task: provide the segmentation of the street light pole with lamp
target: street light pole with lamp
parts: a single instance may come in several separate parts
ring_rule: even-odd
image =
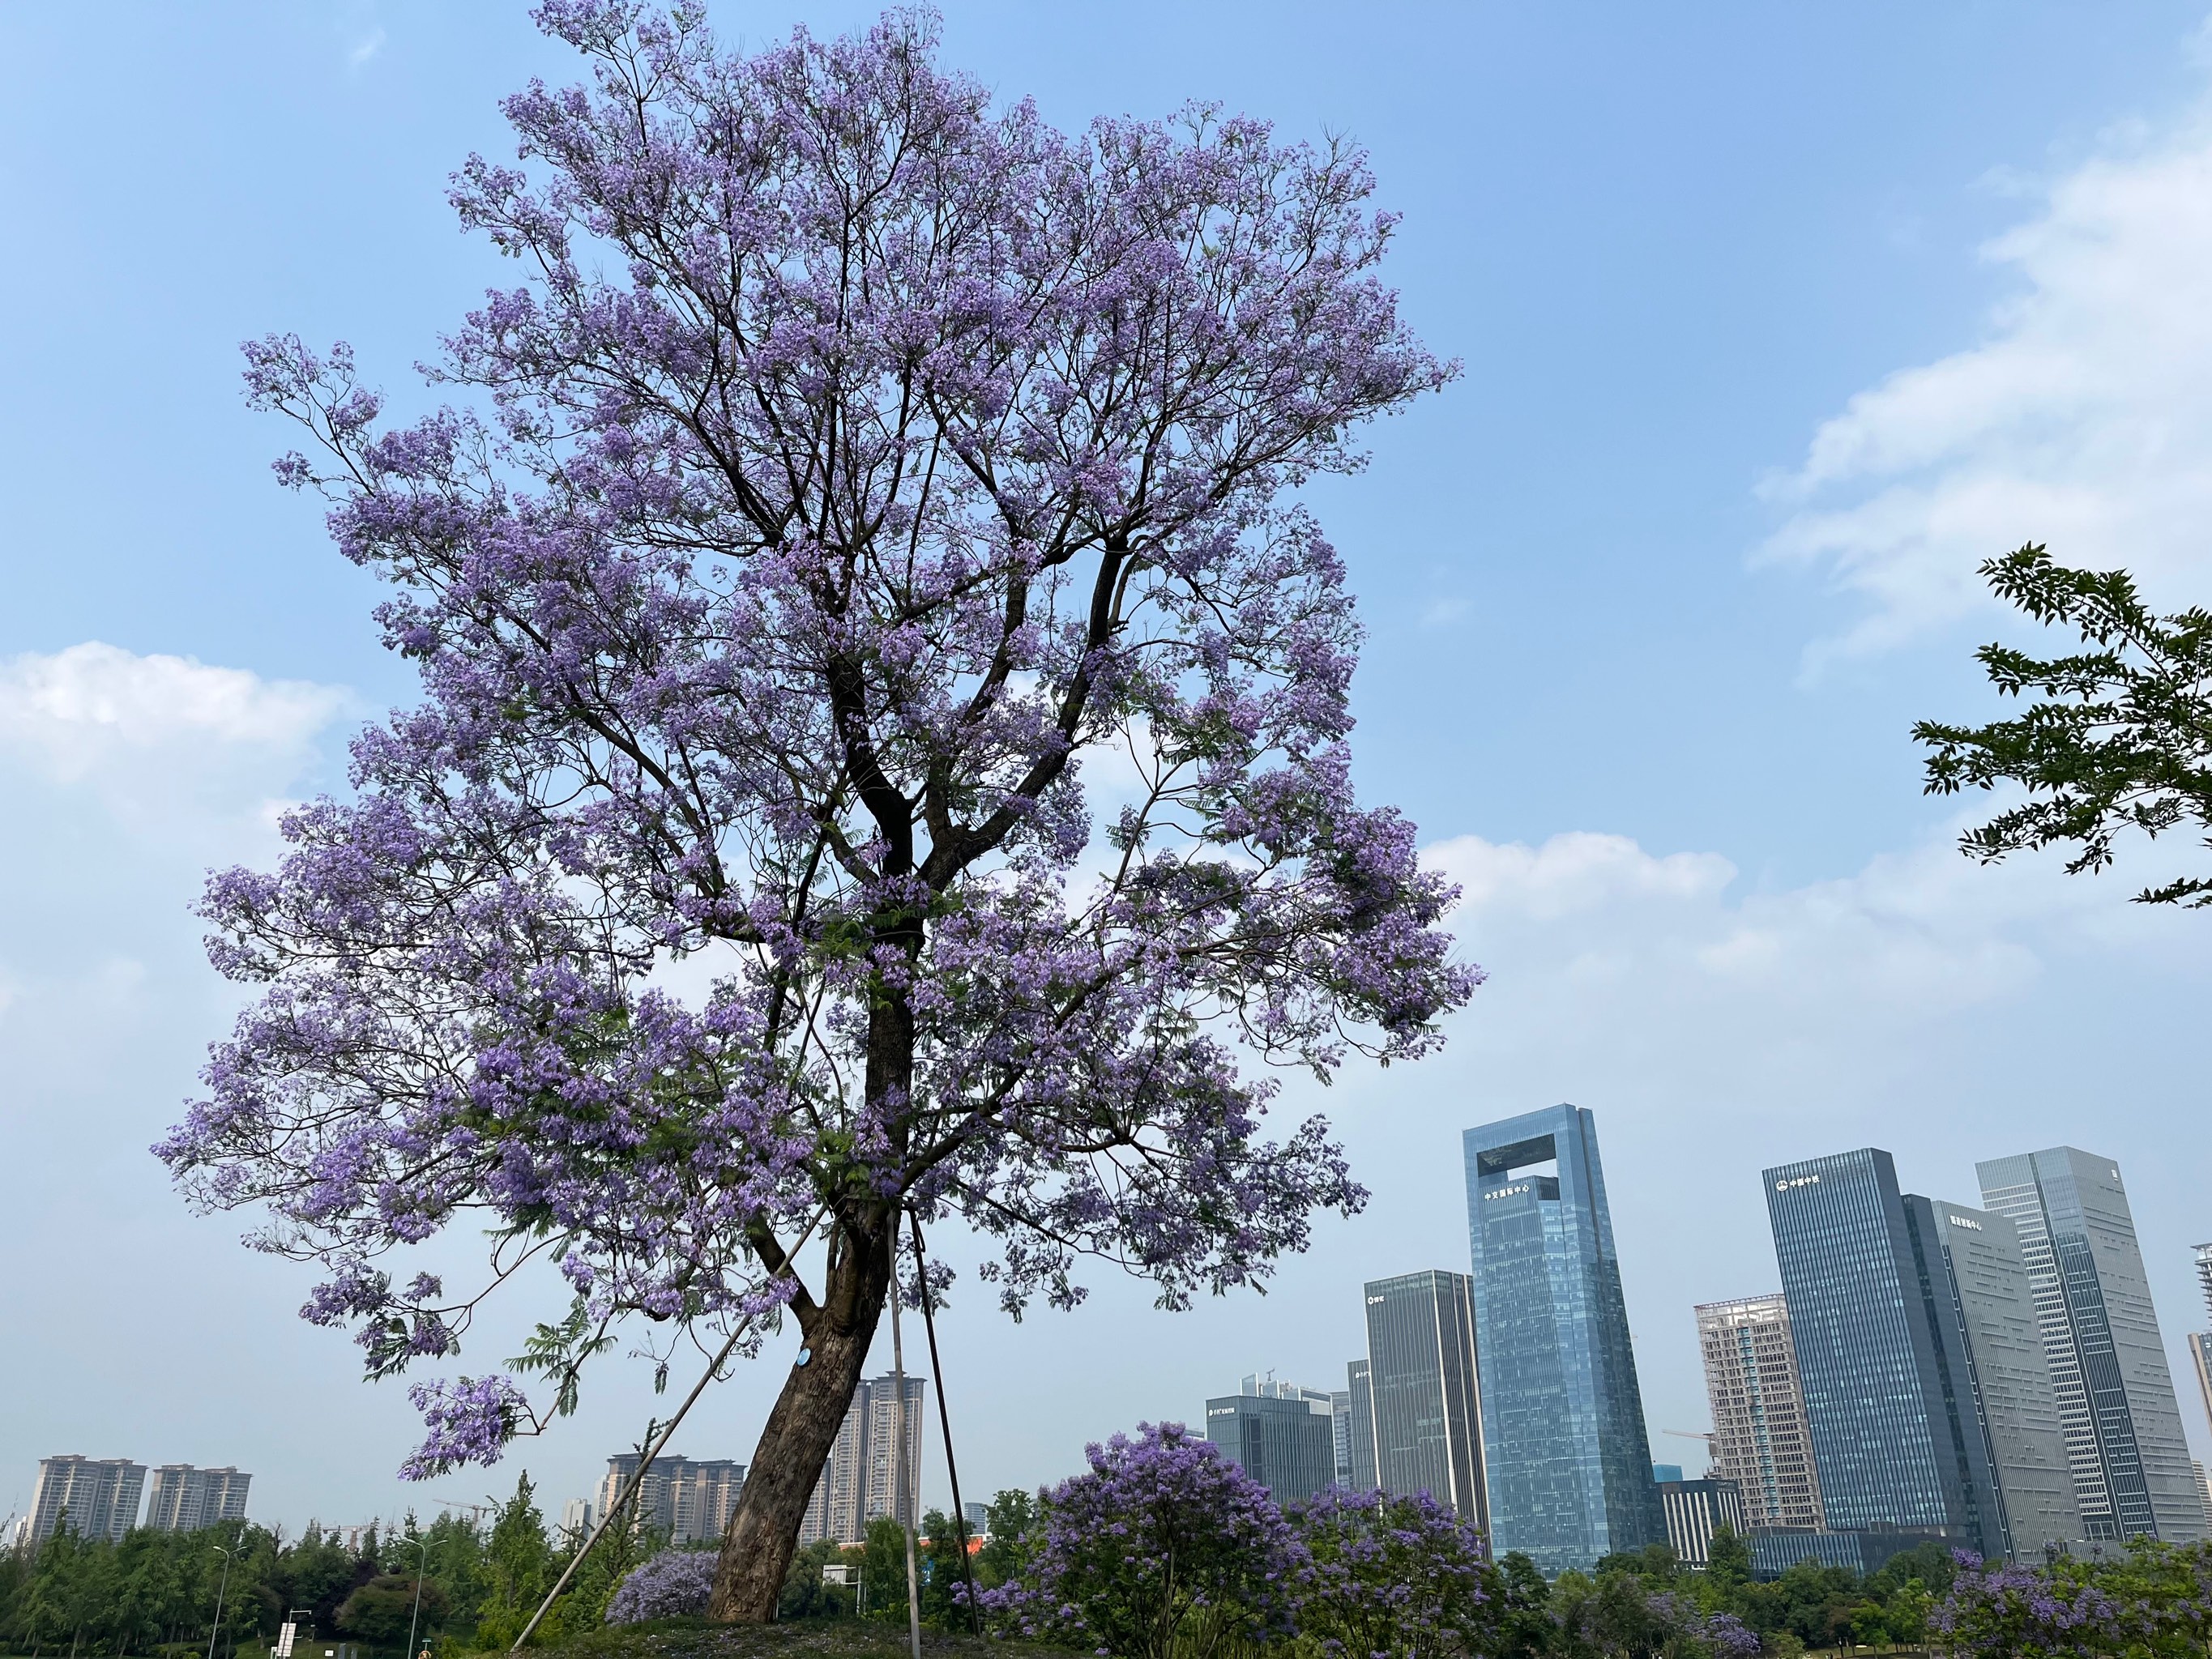
[[[228,1575],[233,1560],[233,1550],[219,1546],[214,1547],[224,1557],[225,1565],[219,1584],[218,1596],[209,1648],[209,1659],[214,1659],[215,1650],[219,1634],[221,1617],[227,1589]]]
[[[418,1569],[405,1659],[415,1659],[415,1644],[423,1578],[427,1576],[427,1537],[419,1535],[410,1540],[416,1545],[419,1553]]]

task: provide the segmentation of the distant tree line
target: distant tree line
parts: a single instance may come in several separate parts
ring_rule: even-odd
[[[185,1534],[135,1528],[118,1540],[82,1539],[65,1527],[42,1542],[0,1552],[0,1650],[33,1656],[207,1655],[212,1639],[216,1659],[265,1654],[291,1610],[303,1612],[299,1642],[349,1640],[392,1656],[404,1650],[421,1577],[418,1644],[438,1652],[507,1647],[565,1565],[569,1541],[549,1534],[526,1473],[511,1498],[483,1522],[446,1514],[421,1528],[411,1515],[398,1529],[370,1529],[350,1548],[337,1533],[311,1523],[299,1537],[240,1520]],[[615,1586],[660,1540],[613,1534],[592,1553],[542,1627],[548,1640],[599,1626]]]

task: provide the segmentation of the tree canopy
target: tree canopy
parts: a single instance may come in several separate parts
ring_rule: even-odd
[[[1252,1281],[1307,1238],[1311,1212],[1364,1200],[1322,1120],[1268,1137],[1269,1068],[1418,1057],[1479,981],[1438,927],[1452,892],[1418,863],[1411,824],[1354,796],[1347,694],[1360,635],[1338,556],[1291,492],[1317,473],[1357,470],[1360,426],[1449,380],[1374,274],[1393,228],[1352,146],[1284,143],[1265,123],[1194,106],[1169,121],[1100,120],[1073,137],[935,64],[935,19],[897,11],[856,37],[724,53],[696,6],[547,0],[535,15],[592,64],[591,87],[531,86],[506,100],[522,165],[469,161],[451,199],[526,275],[465,318],[433,374],[457,402],[392,428],[348,352],[275,336],[247,347],[249,395],[312,434],[279,477],[325,494],[339,550],[390,583],[384,637],[419,667],[424,697],[355,738],[349,793],[289,813],[281,865],[212,876],[204,902],[215,964],[259,994],[206,1067],[207,1092],[159,1150],[199,1204],[268,1206],[259,1244],[325,1265],[307,1316],[355,1328],[373,1376],[454,1355],[481,1294],[553,1258],[574,1303],[532,1345],[539,1395],[498,1372],[416,1385],[430,1431],[412,1473],[479,1459],[573,1403],[580,1367],[633,1315],[681,1330],[788,1311],[808,1345],[763,1437],[735,1522],[785,1534],[748,1603],[767,1617],[797,1522],[889,1292],[901,1218],[961,1217],[1006,1309],[1078,1303],[1085,1255],[1148,1276],[1169,1307]],[[485,1279],[455,1290],[392,1259],[466,1220],[498,1241]],[[829,1255],[812,1281],[790,1253],[819,1219]]]
[[[2102,869],[2114,861],[2116,837],[2130,829],[2152,837],[2185,823],[2212,832],[2212,614],[2198,607],[2161,617],[2143,604],[2128,573],[2068,568],[2054,562],[2043,544],[2032,544],[1980,568],[1996,593],[2041,623],[2075,628],[2087,650],[2046,659],[1994,642],[1976,653],[2002,695],[2034,699],[2020,716],[1978,726],[1918,721],[1912,734],[1933,750],[1926,761],[1927,788],[1940,794],[2013,783],[2025,787],[2029,798],[1963,835],[1962,850],[1989,863],[2019,850],[2066,846],[2069,872]],[[2139,902],[2212,906],[2212,875],[2185,877],[2138,892]]]

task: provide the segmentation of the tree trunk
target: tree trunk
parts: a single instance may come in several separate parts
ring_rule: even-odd
[[[840,1247],[827,1273],[819,1304],[798,1313],[806,1361],[793,1368],[764,1427],[722,1545],[707,1616],[723,1622],[764,1623],[773,1619],[805,1511],[860,1382],[890,1283],[891,1214],[884,1214],[856,1236],[843,1221],[833,1242]]]

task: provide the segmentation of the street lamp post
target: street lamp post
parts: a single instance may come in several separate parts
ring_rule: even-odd
[[[213,1659],[220,1630],[220,1622],[227,1587],[228,1574],[233,1559],[232,1550],[217,1546],[214,1547],[224,1557],[225,1565],[219,1583],[218,1597],[209,1649],[209,1659]]]
[[[422,1580],[427,1574],[427,1536],[418,1536],[413,1540],[420,1553],[416,1585],[414,1597],[405,1659],[415,1659],[415,1642],[418,1620]]]

